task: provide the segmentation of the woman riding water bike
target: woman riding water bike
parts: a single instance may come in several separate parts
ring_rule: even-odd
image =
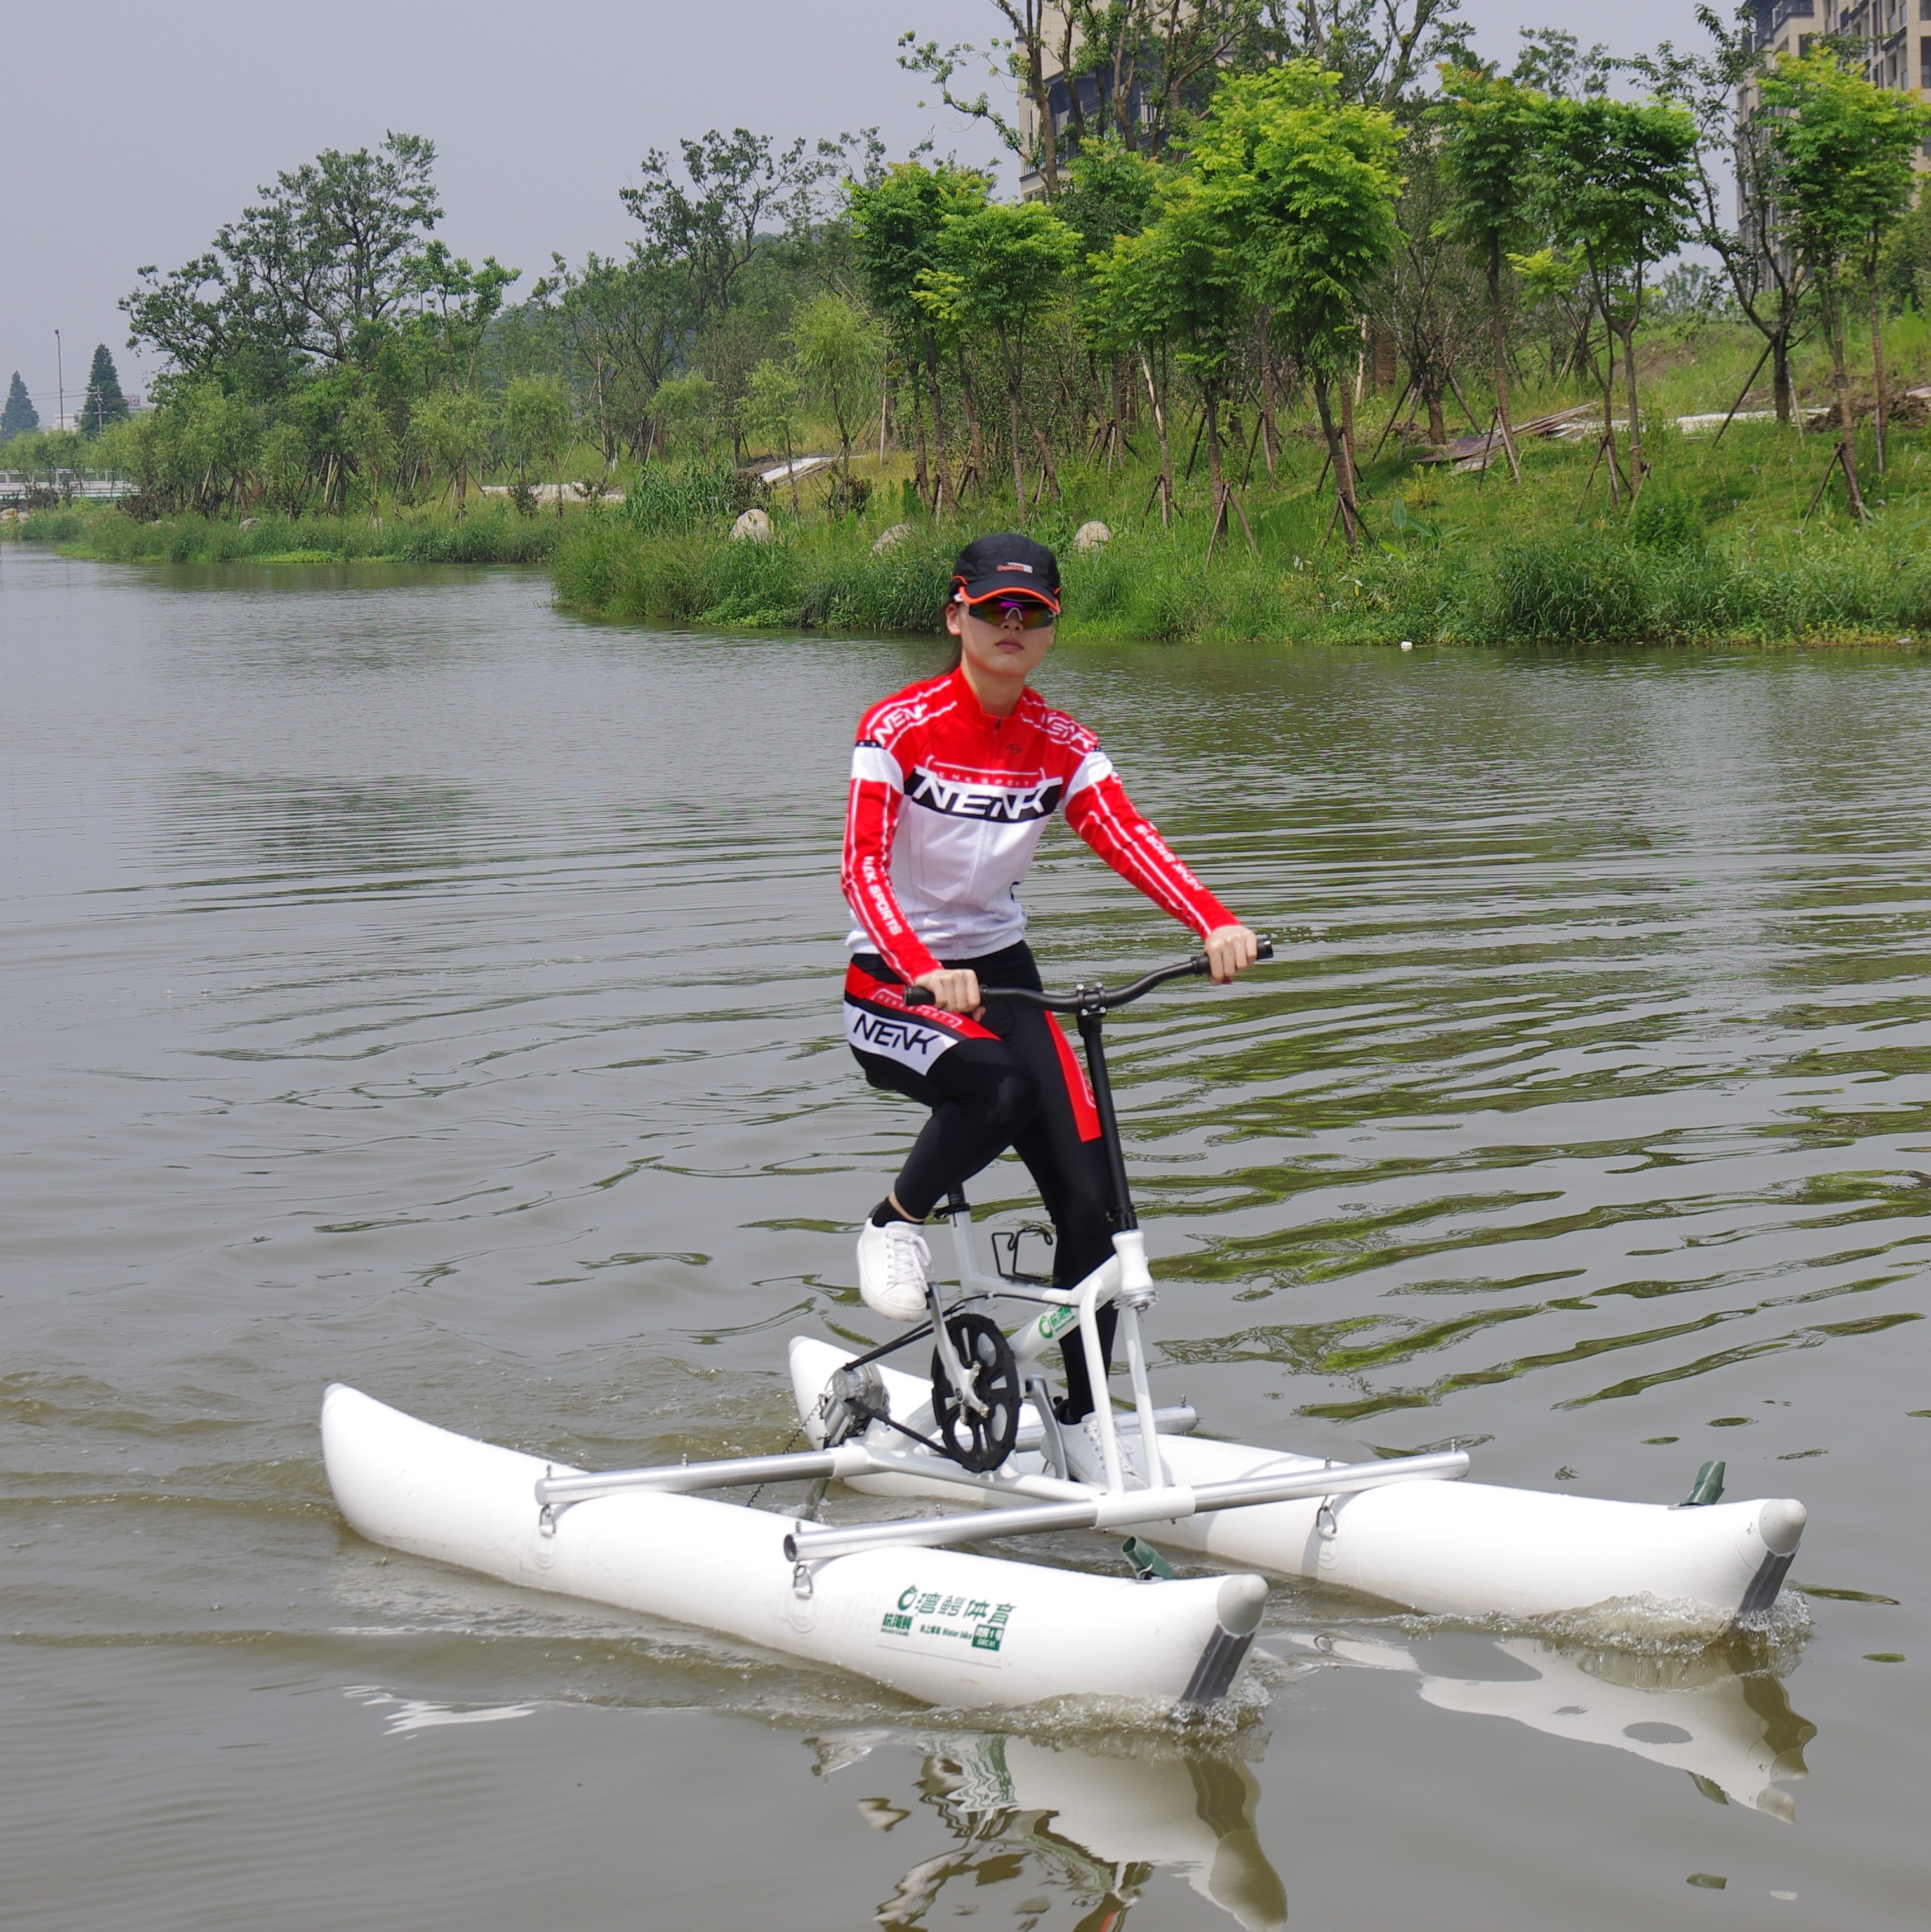
[[[944,621],[958,652],[949,673],[912,685],[867,711],[858,728],[850,787],[841,881],[856,922],[844,994],[847,1038],[870,1084],[917,1100],[932,1109],[892,1189],[867,1220],[857,1241],[861,1295],[877,1314],[908,1322],[925,1316],[930,1254],[919,1226],[947,1196],[1010,1147],[1030,1170],[1054,1229],[1053,1284],[1076,1286],[1111,1253],[1110,1197],[1099,1126],[1084,1075],[1054,1016],[1027,1005],[982,999],[982,986],[1042,988],[1015,891],[1055,811],[1114,870],[1202,938],[1213,980],[1223,984],[1256,960],[1258,941],[1201,883],[1133,807],[1095,735],[1030,690],[1027,681],[1052,646],[1060,577],[1051,550],[1009,532],[976,538],[957,559]],[[1076,1337],[1062,1347],[1068,1394],[1057,1408],[1063,1424],[1084,1420],[1096,1400]],[[1110,1362],[1114,1311],[1101,1314],[1101,1336]],[[907,1005],[910,988],[925,988],[931,1003]]]

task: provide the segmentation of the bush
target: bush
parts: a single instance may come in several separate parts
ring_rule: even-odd
[[[645,462],[628,486],[622,513],[625,521],[637,530],[656,533],[687,531],[707,522],[726,524],[737,515],[749,498],[730,469],[692,464],[674,472],[664,464]]]
[[[291,558],[322,561],[385,560],[421,562],[535,563],[547,561],[557,544],[556,520],[526,520],[505,510],[475,516],[460,523],[440,520],[409,524],[392,520],[380,528],[370,519],[263,514],[241,522],[187,514],[145,522],[105,507],[34,518],[19,527],[24,538],[76,547],[84,554],[107,560],[207,563]]]

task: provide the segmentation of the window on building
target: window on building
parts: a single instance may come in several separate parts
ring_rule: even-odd
[[[1921,41],[1921,87],[1931,92],[1931,36],[1927,36]],[[1927,0],[1927,4],[1931,4],[1931,0]]]

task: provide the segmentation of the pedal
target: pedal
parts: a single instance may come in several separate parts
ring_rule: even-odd
[[[873,1421],[889,1418],[889,1399],[877,1366],[868,1363],[862,1366],[843,1365],[833,1373],[820,1399],[820,1412],[824,1427],[823,1446],[832,1448],[864,1432]]]

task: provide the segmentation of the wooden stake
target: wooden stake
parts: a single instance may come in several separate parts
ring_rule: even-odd
[[[1711,445],[1713,449],[1719,444],[1762,370],[1764,363],[1771,355],[1773,344],[1767,340],[1759,358],[1724,419]]]

